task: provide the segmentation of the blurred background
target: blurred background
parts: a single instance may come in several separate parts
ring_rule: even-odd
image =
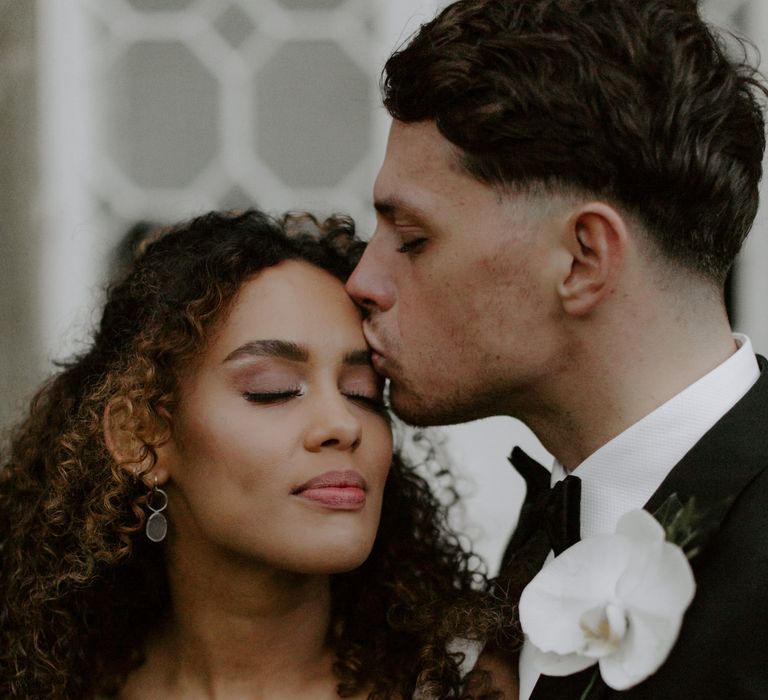
[[[19,419],[34,387],[53,370],[53,361],[75,353],[89,335],[105,282],[117,267],[117,244],[139,220],[173,221],[216,208],[238,208],[254,205],[276,214],[288,209],[352,213],[364,236],[372,231],[371,189],[384,149],[389,120],[379,102],[377,80],[388,53],[446,3],[435,0],[0,0],[0,430]],[[516,443],[547,463],[546,452],[523,426],[510,418],[495,418],[445,430],[449,450],[468,496],[461,524],[493,569],[517,517],[523,486],[505,459]],[[731,312],[737,329],[750,334],[758,351],[768,352],[768,274],[768,209],[764,206],[731,281]],[[715,25],[748,37],[765,52],[768,48],[768,2],[764,0],[709,0],[701,2],[703,14]]]

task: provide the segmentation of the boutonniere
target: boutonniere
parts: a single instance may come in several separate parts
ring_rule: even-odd
[[[598,677],[614,690],[625,690],[639,683],[654,673],[666,659],[678,636],[684,614],[694,597],[696,583],[688,559],[697,554],[706,523],[692,500],[685,505],[673,494],[654,515],[642,510],[630,511],[619,520],[615,533],[586,538],[566,550],[543,567],[522,593],[519,609],[522,628],[531,644],[535,665],[541,673],[553,676],[571,675],[596,664],[598,668],[581,698],[587,698]]]

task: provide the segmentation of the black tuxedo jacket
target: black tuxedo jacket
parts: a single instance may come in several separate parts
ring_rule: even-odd
[[[768,362],[758,355],[761,374],[756,384],[690,451],[672,470],[644,508],[653,513],[671,494],[677,493],[683,503],[694,496],[703,513],[710,507],[721,510],[700,554],[691,561],[697,586],[695,597],[685,615],[679,638],[668,658],[659,671],[640,684],[624,692],[615,691],[600,683],[590,698],[642,700],[703,700],[768,699]],[[555,694],[537,684],[531,700],[579,700],[594,672],[593,668],[569,678]],[[735,500],[724,510],[722,505],[730,496]]]

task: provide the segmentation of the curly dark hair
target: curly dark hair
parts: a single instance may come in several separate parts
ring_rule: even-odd
[[[765,140],[764,119],[758,97],[765,98],[764,80],[748,65],[746,45],[742,43],[743,60],[729,60],[723,40],[702,21],[694,0],[458,0],[421,28],[412,40],[388,59],[382,78],[383,102],[393,117],[406,123],[432,119],[441,133],[461,150],[462,167],[480,181],[514,191],[566,191],[607,198],[637,217],[666,257],[721,285],[750,228],[756,212]]]
[[[4,698],[83,698],[116,693],[134,668],[142,663],[142,647],[149,621],[160,619],[171,603],[163,549],[138,536],[145,519],[146,486],[111,458],[103,437],[103,419],[109,403],[118,397],[131,412],[143,449],[142,458],[154,464],[157,449],[171,434],[179,370],[200,351],[213,325],[225,314],[240,287],[258,271],[288,259],[304,260],[344,280],[348,277],[363,248],[349,219],[335,216],[320,224],[310,215],[288,215],[279,221],[253,210],[240,213],[212,213],[149,235],[135,264],[109,289],[103,315],[89,350],[67,364],[34,397],[28,417],[16,429],[0,478],[0,694]],[[336,652],[335,672],[341,697],[371,688],[370,698],[410,697],[417,681],[440,698],[460,697],[459,655],[447,653],[446,644],[455,636],[505,635],[498,618],[481,612],[488,595],[477,587],[483,581],[475,560],[446,526],[446,509],[421,476],[396,454],[384,493],[381,525],[371,555],[359,569],[331,577],[332,606],[329,642]],[[444,480],[447,472],[429,455],[426,461]]]

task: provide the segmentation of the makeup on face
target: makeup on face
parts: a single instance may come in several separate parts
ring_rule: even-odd
[[[351,470],[345,471],[330,471],[313,478],[294,490],[293,494],[328,508],[342,510],[355,510],[361,508],[365,505],[366,498],[367,484],[360,474]]]
[[[367,557],[376,535],[385,483],[392,457],[391,429],[383,398],[383,379],[373,370],[359,312],[337,278],[308,264],[290,261],[262,271],[243,286],[201,360],[181,382],[181,398],[174,416],[174,457],[168,465],[173,486],[172,501],[176,532],[276,567],[294,571],[325,573],[356,567]]]
[[[266,405],[301,397],[308,391],[314,363],[309,347],[286,340],[269,339],[249,341],[232,352],[225,358],[224,364],[233,363],[233,381],[246,400],[258,404]],[[339,394],[381,413],[387,411],[383,396],[384,380],[373,369],[370,349],[362,348],[343,353],[338,380]]]

